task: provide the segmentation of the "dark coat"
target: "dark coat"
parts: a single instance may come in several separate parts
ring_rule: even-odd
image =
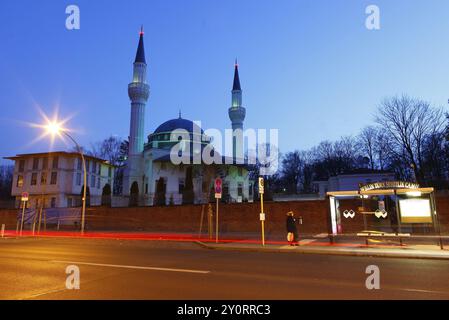
[[[297,229],[296,220],[294,217],[288,215],[286,223],[287,228],[287,232],[290,232],[296,234],[298,233]]]

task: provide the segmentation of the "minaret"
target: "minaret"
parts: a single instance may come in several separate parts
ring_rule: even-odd
[[[123,193],[129,193],[129,189],[134,181],[138,183],[140,192],[142,192],[142,181],[143,171],[142,164],[144,144],[144,128],[145,106],[150,94],[149,86],[146,80],[146,70],[147,66],[145,56],[143,35],[144,37],[143,27],[141,27],[139,42],[134,64],[133,71],[133,80],[128,86],[128,94],[131,101],[131,109],[130,126],[129,143],[128,160],[126,176]]]
[[[237,59],[235,63],[234,77],[232,93],[232,105],[228,111],[229,117],[232,123],[233,135],[233,157],[234,161],[239,158],[241,162],[244,156],[243,143],[243,122],[245,118],[246,113],[246,109],[242,105],[242,92],[240,84]]]

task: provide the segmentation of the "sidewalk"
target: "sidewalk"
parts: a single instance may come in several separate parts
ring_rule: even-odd
[[[352,256],[375,257],[394,258],[427,259],[449,260],[449,249],[441,250],[437,245],[412,245],[399,247],[399,246],[366,245],[340,244],[326,244],[320,243],[312,244],[309,239],[300,241],[300,246],[294,246],[274,244],[267,244],[263,247],[262,244],[234,243],[215,243],[198,241],[197,243],[203,247],[208,249],[219,250],[227,250],[253,252],[288,253],[305,254],[339,255]]]

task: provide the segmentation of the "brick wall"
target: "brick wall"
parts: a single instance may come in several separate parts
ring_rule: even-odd
[[[0,228],[2,224],[5,224],[5,229],[10,230],[16,229],[16,225],[17,221],[16,218],[19,211],[16,209],[0,209]]]
[[[87,212],[87,223],[89,230],[126,230],[160,232],[173,232],[194,233],[199,232],[202,209],[202,205],[187,205],[183,206],[157,207],[119,208],[90,208]],[[266,231],[267,237],[276,238],[285,236],[286,212],[291,210],[295,212],[297,217],[302,216],[303,222],[301,229],[303,233],[318,233],[327,232],[327,202],[322,200],[316,201],[288,202],[266,202],[263,207],[266,214]],[[259,217],[260,203],[243,203],[241,204],[219,204],[219,220],[220,232],[229,233],[260,233],[260,222]],[[207,230],[207,219],[208,205],[204,205],[203,230]],[[212,208],[215,222],[215,204],[212,204]]]
[[[155,207],[120,208],[92,207],[87,209],[86,224],[88,230],[109,231],[134,231],[196,233],[199,231],[202,205],[187,205],[183,206]],[[285,228],[286,212],[293,210],[297,217],[302,217],[303,223],[299,228],[300,234],[309,234],[328,233],[328,202],[324,200],[312,200],[310,201],[268,202],[264,203],[264,210],[266,214],[266,234],[268,239],[285,239]],[[260,224],[259,217],[260,203],[243,203],[241,204],[220,204],[219,209],[220,232],[230,234],[252,234],[257,236],[260,232]],[[436,200],[443,233],[449,234],[449,196],[438,196]],[[355,219],[342,219],[342,228],[345,233],[357,232],[363,229],[363,219],[361,215],[356,215]],[[0,210],[0,224],[5,223],[7,229],[15,229],[17,210]],[[341,201],[340,206],[341,210],[357,208],[360,204],[353,200]],[[204,205],[203,232],[207,231],[207,217],[208,205]],[[215,222],[215,204],[212,204],[212,208]]]

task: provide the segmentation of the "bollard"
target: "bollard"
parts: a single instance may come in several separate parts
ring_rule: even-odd
[[[0,234],[2,239],[4,237],[5,229],[5,224],[2,224]]]

